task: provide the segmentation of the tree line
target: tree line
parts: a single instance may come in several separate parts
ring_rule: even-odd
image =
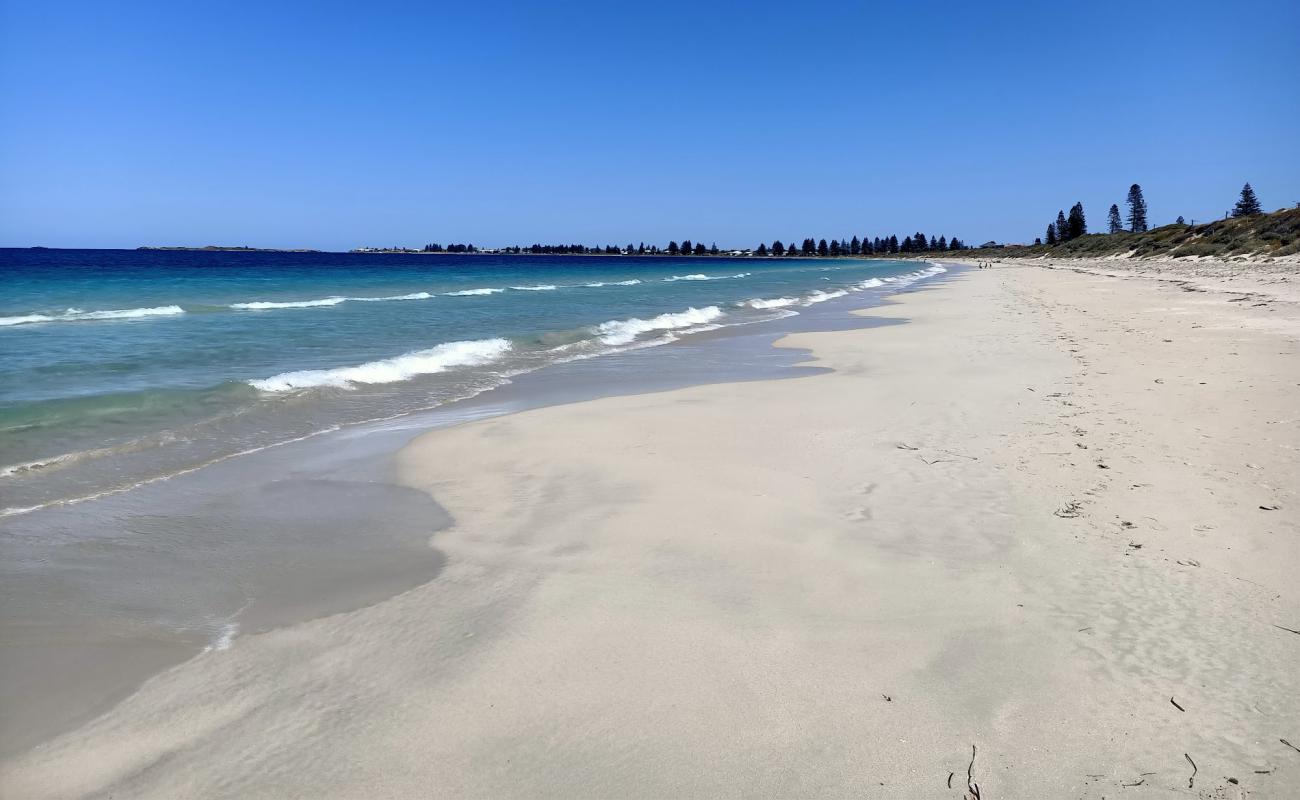
[[[1127,232],[1139,233],[1148,231],[1147,206],[1141,186],[1136,183],[1129,188],[1126,200],[1127,210],[1127,229],[1117,204],[1112,204],[1108,210],[1107,233],[1112,234]],[[1048,224],[1045,238],[1035,239],[1035,244],[1056,245],[1087,234],[1087,223],[1082,203],[1078,202],[1070,210],[1068,215],[1061,209],[1054,221]],[[1241,217],[1262,213],[1262,208],[1251,185],[1248,181],[1243,187],[1235,206],[1224,216]],[[1174,224],[1186,224],[1183,217],[1179,216]]]
[[[853,236],[850,240],[805,238],[801,243],[785,245],[781,240],[760,243],[755,250],[725,251],[747,253],[762,257],[834,257],[959,251],[969,247],[956,237],[926,235],[921,232],[906,236],[900,241],[896,235],[872,238]],[[715,256],[724,253],[715,243],[708,246],[685,238],[679,243],[674,239],[664,248],[654,245],[628,243],[625,248],[613,245],[545,244],[535,243],[529,246],[509,246],[496,249],[492,252],[513,254],[620,255]],[[445,246],[431,242],[421,249],[427,253],[477,253],[483,251],[472,244],[454,244]]]

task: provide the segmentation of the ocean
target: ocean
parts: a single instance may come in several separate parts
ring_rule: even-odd
[[[366,606],[437,578],[445,562],[436,533],[454,522],[435,498],[402,484],[393,457],[413,437],[434,427],[556,403],[723,381],[790,378],[815,373],[800,350],[771,347],[786,332],[889,324],[848,314],[945,271],[926,263],[856,260],[135,251],[0,250],[0,708],[0,755],[14,753],[95,717],[170,665],[228,647],[235,638]]]
[[[537,256],[0,249],[0,515],[9,516],[131,489],[226,459],[368,421],[393,418],[479,395],[546,366],[672,343],[702,332],[776,320],[853,293],[890,291],[941,269],[913,262],[784,258]]]

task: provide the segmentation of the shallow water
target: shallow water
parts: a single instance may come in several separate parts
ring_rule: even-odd
[[[669,343],[696,332],[781,318],[853,291],[873,291],[913,279],[917,263],[837,260],[619,257],[565,257],[0,250],[0,489],[6,514],[132,486],[241,453],[355,423],[432,408],[500,387],[508,378],[554,364]]]
[[[493,391],[428,410],[355,425],[217,462],[211,466],[85,502],[65,503],[0,519],[0,707],[7,709],[0,726],[0,754],[21,750],[105,710],[154,672],[204,651],[228,646],[236,636],[362,607],[435,578],[443,565],[435,533],[451,522],[433,498],[399,485],[392,473],[392,455],[415,435],[437,426],[534,407],[610,395],[649,392],[711,382],[798,377],[820,371],[801,364],[803,351],[771,346],[785,332],[861,327],[878,323],[848,314],[849,310],[881,302],[886,289],[911,285],[904,280],[797,308],[802,313],[763,323],[700,330],[661,346],[621,349],[500,379]]]

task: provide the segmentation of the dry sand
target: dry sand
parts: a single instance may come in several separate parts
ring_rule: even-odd
[[[401,454],[404,476],[442,502],[458,522],[432,539],[449,561],[439,579],[373,607],[239,640],[158,676],[99,720],[0,766],[4,797],[795,797],[961,798],[969,767],[984,797],[1297,797],[1300,780],[1300,733],[1300,633],[1300,556],[1300,369],[1295,305],[1254,305],[1161,282],[1017,266],[964,273],[867,314],[909,324],[789,337],[834,373],[783,381],[718,385],[547,408],[429,433]]]

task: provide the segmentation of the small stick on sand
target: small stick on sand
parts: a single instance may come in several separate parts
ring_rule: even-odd
[[[978,785],[973,780],[973,766],[976,756],[976,746],[972,744],[972,756],[968,768],[968,791],[972,800],[981,800],[981,795]]]
[[[1190,765],[1193,767],[1193,772],[1191,776],[1189,776],[1189,783],[1188,787],[1189,789],[1193,788],[1194,778],[1198,771],[1197,766],[1188,753],[1183,754]]]
[[[1181,712],[1185,713],[1185,709],[1179,704],[1175,701],[1172,696],[1170,699],[1171,704]]]

